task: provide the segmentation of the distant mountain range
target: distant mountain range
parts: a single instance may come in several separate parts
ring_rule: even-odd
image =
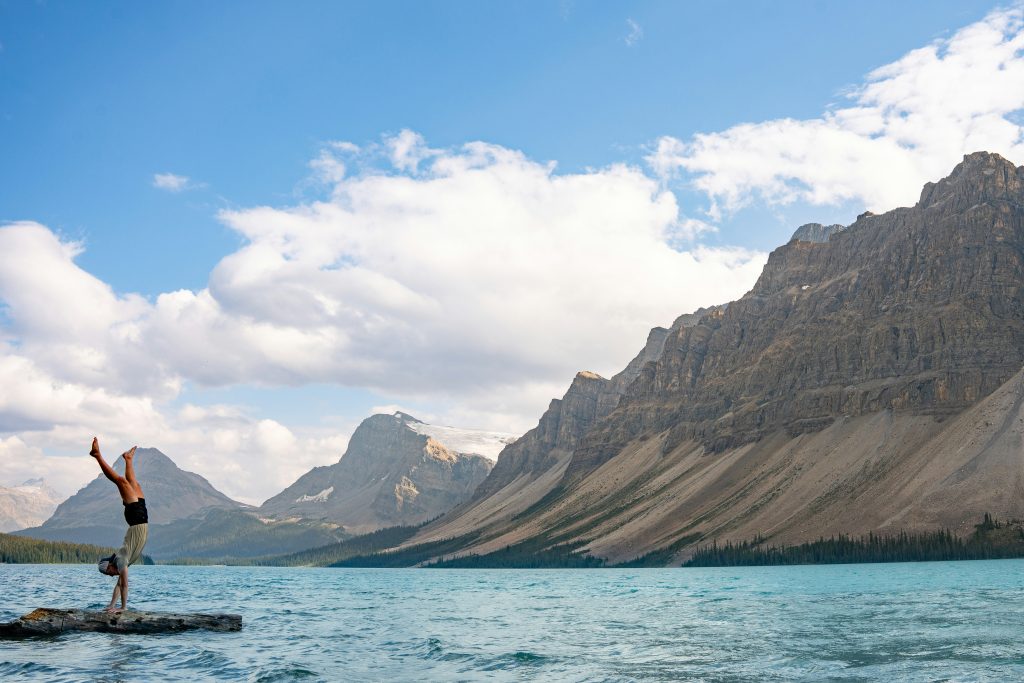
[[[151,523],[164,524],[191,516],[199,511],[213,508],[230,509],[242,509],[244,505],[231,499],[219,491],[200,475],[182,470],[167,456],[155,448],[139,448],[136,453],[135,466],[137,476],[144,489]],[[105,535],[111,529],[120,530],[122,535],[125,525],[123,510],[116,487],[98,473],[96,478],[57,508],[53,514],[40,528],[47,531],[74,529],[84,535],[77,539],[60,539],[86,543],[103,544],[104,538],[98,538],[83,530],[93,527]],[[112,465],[115,470],[123,474],[125,461],[119,457]]]
[[[471,500],[428,525],[387,555],[389,565],[424,562],[436,556],[485,555],[591,555],[612,562],[628,562],[647,555],[678,565],[707,543],[761,539],[770,544],[799,543],[836,534],[926,532],[946,528],[967,535],[987,512],[1001,519],[1024,519],[1024,170],[995,153],[968,154],[946,179],[925,185],[917,205],[877,215],[866,212],[849,226],[808,224],[772,253],[755,287],[738,301],[682,316],[667,328],[655,328],[636,359],[610,381],[586,372],[578,374],[563,399],[554,401],[535,428],[506,448]]]
[[[151,527],[146,552],[157,560],[189,556],[202,557],[251,556],[292,552],[345,539],[347,535],[335,525],[283,522],[261,519],[254,509],[227,497],[199,475],[179,469],[170,458],[155,448],[140,448],[135,455],[136,472],[145,492]],[[121,502],[115,487],[99,474],[92,482],[58,506],[52,516],[39,526],[18,531],[18,535],[48,540],[56,540],[118,547],[126,529]],[[119,457],[112,467],[123,473],[124,461]]]
[[[342,541],[352,535],[395,525],[417,524],[438,516],[467,499],[492,468],[492,458],[512,439],[511,435],[429,425],[403,413],[366,418],[353,435],[348,450],[337,464],[314,469],[258,509],[228,498],[199,475],[179,469],[170,458],[152,447],[136,451],[136,473],[145,491],[151,527],[146,552],[156,559],[254,557],[287,554]],[[114,486],[99,474],[94,480],[51,512],[18,519],[12,526],[21,536],[99,545],[119,545],[125,529],[122,506]],[[35,481],[13,490],[21,497],[11,508],[24,511],[28,493],[42,490]],[[123,473],[123,460],[119,457],[112,467]]]
[[[7,532],[39,525],[51,516],[62,498],[57,492],[47,486],[43,479],[31,479],[16,487],[0,487],[0,532]]]

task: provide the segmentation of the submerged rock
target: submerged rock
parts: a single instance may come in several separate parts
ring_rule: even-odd
[[[125,633],[159,633],[190,630],[237,631],[242,629],[242,616],[230,614],[185,614],[127,610],[120,613],[111,613],[100,611],[72,609],[39,608],[13,621],[0,624],[0,638],[56,635],[68,631],[95,631]]]

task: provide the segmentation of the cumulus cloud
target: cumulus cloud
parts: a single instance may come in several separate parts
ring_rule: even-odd
[[[420,163],[429,157],[439,155],[441,150],[433,150],[428,147],[424,138],[420,134],[404,128],[398,135],[386,138],[385,145],[389,152],[391,162],[398,171],[413,172],[417,171]]]
[[[158,173],[153,176],[152,184],[155,188],[174,193],[180,192],[192,186],[192,184],[189,177],[170,173]]]
[[[337,459],[353,427],[298,431],[235,407],[178,406],[189,386],[335,384],[373,389],[397,401],[433,405],[443,423],[508,431],[525,431],[582,367],[611,375],[640,348],[648,328],[701,305],[734,299],[754,281],[766,255],[738,249],[711,249],[686,242],[706,227],[681,216],[674,196],[638,168],[621,165],[576,174],[557,174],[554,163],[540,163],[508,148],[476,142],[453,149],[430,149],[419,135],[406,130],[369,149],[331,142],[312,168],[328,186],[327,198],[286,207],[265,206],[225,212],[220,216],[245,242],[215,266],[206,289],[169,291],[150,298],[118,293],[76,264],[83,245],[64,240],[43,225],[24,222],[0,227],[1,379],[11,389],[0,396],[0,433],[20,438],[9,447],[76,455],[93,432],[116,445],[156,445],[230,494],[255,503],[276,492],[310,467]]]
[[[97,434],[110,457],[132,445],[155,446],[171,456],[180,467],[203,474],[229,496],[257,505],[312,467],[334,461],[343,453],[353,424],[334,429],[307,429],[298,433],[274,420],[254,418],[236,406],[185,406],[179,410],[140,394],[135,396],[67,381],[43,370],[10,348],[0,361],[0,378],[6,387],[0,405],[3,432],[16,432],[7,438],[0,437],[0,484],[19,482],[31,477],[43,477],[62,493],[71,494],[98,474],[94,462],[87,456],[89,440]]]
[[[631,18],[626,20],[626,24],[629,31],[624,40],[627,46],[631,47],[640,41],[644,35],[643,29],[640,24]]]
[[[831,109],[815,120],[782,119],[738,125],[720,132],[699,134],[686,141],[671,137],[661,137],[647,159],[653,170],[664,178],[681,175],[710,198],[710,217],[717,219],[758,199],[771,204],[787,204],[798,201],[821,205],[855,201],[877,211],[915,203],[923,183],[944,175],[967,153],[984,150],[1000,153],[1019,163],[1024,159],[1024,140],[1017,116],[1024,107],[1024,24],[1021,7],[994,11],[980,21],[869,73],[864,84],[850,90],[843,105]]]
[[[486,395],[511,390],[525,382],[570,377],[580,362],[611,373],[626,361],[650,326],[706,302],[736,298],[753,282],[764,255],[745,252],[743,263],[725,263],[710,252],[674,250],[667,240],[695,234],[701,226],[681,219],[675,197],[638,169],[621,165],[579,174],[556,174],[554,164],[540,163],[504,147],[474,142],[454,150],[428,150],[419,137],[404,133],[388,142],[389,166],[354,172],[337,183],[329,200],[282,208],[262,207],[222,213],[222,219],[248,242],[216,266],[207,291],[169,293],[156,302],[161,336],[177,367],[200,367],[199,350],[229,346],[237,351],[231,360],[201,369],[205,383],[232,383],[256,376],[275,382],[335,381],[411,397]],[[357,157],[338,162],[358,167]]]

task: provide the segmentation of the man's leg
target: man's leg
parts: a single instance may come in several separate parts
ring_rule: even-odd
[[[133,446],[130,450],[122,454],[122,458],[125,460],[125,477],[128,483],[132,488],[138,498],[145,498],[141,486],[136,478],[133,463],[134,456],[137,447]]]
[[[90,451],[90,455],[96,459],[105,477],[117,486],[123,501],[127,503],[135,502],[138,498],[134,488],[125,477],[123,477],[110,467],[103,458],[100,452],[98,444],[98,440],[94,437]]]

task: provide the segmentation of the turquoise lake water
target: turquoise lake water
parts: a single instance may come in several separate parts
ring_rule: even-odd
[[[239,612],[246,621],[240,633],[193,633],[161,635],[67,634],[52,640],[0,641],[0,680],[81,681],[101,680],[396,681],[502,680],[515,681],[1003,681],[1024,680],[1024,560],[786,567],[617,570],[407,570],[186,567],[140,567],[132,569],[131,604],[138,609]],[[9,620],[38,606],[101,607],[108,599],[114,582],[88,566],[0,565],[0,619]]]

